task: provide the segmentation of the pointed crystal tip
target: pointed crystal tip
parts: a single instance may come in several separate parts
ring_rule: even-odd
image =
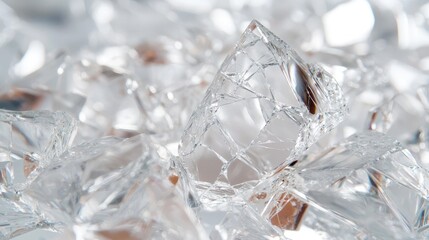
[[[287,165],[296,160],[299,155],[318,139],[320,135],[329,131],[342,120],[347,110],[345,101],[341,89],[334,79],[319,66],[306,63],[283,41],[254,19],[244,32],[234,50],[225,60],[201,103],[191,117],[182,139],[180,150],[185,165],[193,179],[223,190],[233,192],[231,188],[238,188],[244,183],[258,180],[278,167]]]

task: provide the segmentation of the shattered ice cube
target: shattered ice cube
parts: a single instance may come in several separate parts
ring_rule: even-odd
[[[281,233],[280,233],[268,223],[266,222],[248,206],[244,205],[240,206],[233,206],[226,214],[223,220],[218,224],[215,227],[211,233],[210,237],[214,240],[221,240],[244,239],[254,240],[263,239],[287,239],[281,237]]]
[[[181,175],[171,170],[170,160],[171,156],[165,148],[149,141],[147,136],[139,135],[125,140],[109,137],[82,144],[72,148],[62,155],[58,161],[47,169],[37,178],[23,194],[23,198],[32,203],[49,219],[61,225],[72,227],[72,231],[77,239],[113,239],[119,238],[134,239],[146,238],[167,239],[206,239],[205,233],[184,200],[190,193],[186,193],[180,189]]]
[[[297,162],[292,166],[280,170],[271,176],[259,182],[257,186],[243,193],[243,198],[247,200],[247,204],[273,225],[282,230],[285,237],[293,239],[301,239],[305,238],[320,239],[422,239],[426,236],[429,183],[429,175],[426,170],[419,166],[408,150],[402,147],[401,143],[382,133],[368,131],[349,137],[338,144],[330,147],[314,156]]]
[[[427,234],[426,230],[428,226],[427,215],[429,204],[428,198],[429,188],[429,173],[419,166],[408,150],[403,148],[399,142],[384,134],[376,132],[364,132],[359,134],[351,136],[341,143],[316,156],[313,161],[307,161],[297,166],[297,170],[305,183],[306,191],[298,190],[310,203],[310,207],[315,207],[340,217],[346,222],[350,222],[370,235],[376,237],[394,239],[409,239],[424,238]]]
[[[428,149],[427,145],[428,123],[428,118],[429,114],[427,102],[427,90],[428,86],[423,86],[418,89],[417,94],[407,93],[403,93],[399,94],[394,97],[383,102],[376,107],[372,108],[369,112],[366,123],[366,128],[380,132],[382,132],[399,140],[411,152],[418,162],[418,163],[427,168],[429,165],[429,161],[427,155]]]
[[[209,189],[219,188],[224,189],[258,179],[280,166],[290,164],[322,134],[329,131],[341,121],[346,111],[346,105],[340,88],[334,79],[319,66],[305,63],[294,50],[258,22],[254,20],[245,31],[232,54],[225,60],[202,102],[191,117],[182,139],[180,150],[185,166],[193,179],[207,185]]]
[[[22,234],[28,232],[37,228],[48,228],[49,224],[38,214],[32,209],[30,205],[24,203],[19,201],[16,201],[4,198],[0,198],[0,239],[8,239]]]
[[[24,187],[19,185],[23,185],[32,174],[37,168],[46,166],[51,162],[53,158],[58,156],[65,151],[71,142],[75,130],[76,124],[75,120],[66,113],[62,112],[33,111],[23,112],[0,110],[0,184],[1,192],[7,192],[7,189],[12,190],[11,187],[20,188]]]

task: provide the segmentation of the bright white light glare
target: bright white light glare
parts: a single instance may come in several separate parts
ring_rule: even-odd
[[[205,1],[197,0],[168,0],[169,4],[179,10],[191,12],[196,13],[202,13],[210,11],[212,9],[215,2],[214,0],[203,0]]]
[[[179,155],[178,151],[179,147],[179,143],[178,142],[175,142],[167,144],[166,145],[165,147],[169,150],[169,152],[174,155]]]
[[[429,3],[427,3],[425,4],[424,5],[420,7],[420,11],[427,20],[429,17]]]
[[[14,67],[14,74],[19,77],[22,77],[30,74],[39,69],[44,65],[45,61],[45,50],[44,46],[41,42],[37,41],[32,41],[29,45],[29,46],[26,52],[19,63],[17,63]]]
[[[424,70],[427,71],[429,70],[429,57],[424,57],[426,58],[422,58],[419,63],[419,67]]]
[[[357,133],[357,130],[356,129],[352,127],[346,126],[343,131],[343,137],[346,138],[347,138],[356,133]]]
[[[219,30],[223,31],[228,34],[233,34],[236,32],[236,28],[233,19],[229,13],[225,10],[221,9],[214,9],[210,15],[210,17],[213,23]]]
[[[427,151],[422,151],[420,156],[421,160],[423,163],[424,164],[429,164],[429,152]]]
[[[95,9],[93,16],[94,19],[97,24],[107,24],[112,21],[112,20],[115,16],[115,11],[112,5],[104,2],[103,3],[99,3]]]
[[[345,73],[347,70],[347,68],[343,66],[341,66],[333,65],[329,70],[329,71],[336,81],[341,85],[344,83],[345,79]]]
[[[324,235],[326,235],[326,234],[318,232],[305,226],[302,226],[299,231],[285,231],[285,235],[286,235],[288,239],[295,240],[308,239],[317,240],[326,239]]]
[[[115,69],[121,69],[125,67],[127,63],[126,61],[126,57],[124,56],[127,52],[128,49],[125,47],[109,47],[105,49],[97,56],[96,61],[98,62],[97,63],[101,65],[108,66]]]
[[[254,8],[258,7],[262,7],[267,4],[265,0],[233,0],[235,1],[230,1],[229,3],[232,9],[237,10],[242,10],[246,5],[251,7]]]
[[[131,108],[126,108],[118,111],[116,118],[115,125],[114,123],[114,128],[119,129],[133,130],[137,131],[139,129],[135,126],[137,126],[140,120],[140,118],[139,114],[135,114],[135,109]]]
[[[420,73],[414,68],[408,65],[406,65],[397,61],[392,61],[389,65],[387,69],[389,76],[390,81],[394,87],[396,89],[401,92],[406,91],[412,91],[416,86],[420,85],[425,84],[426,80],[426,76]]]
[[[366,39],[371,32],[375,22],[373,13],[370,4],[365,0],[353,0],[339,5],[324,15],[322,20],[328,44],[332,46],[345,46],[357,43]]]
[[[375,91],[368,90],[359,95],[358,98],[360,102],[367,104],[372,106],[381,104],[382,100],[383,102],[383,97],[379,92]]]

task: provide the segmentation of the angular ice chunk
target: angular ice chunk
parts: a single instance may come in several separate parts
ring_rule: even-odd
[[[413,140],[425,123],[425,110],[424,106],[417,97],[411,94],[402,93],[374,108],[370,110],[367,120],[367,129],[369,129],[385,133],[399,140],[405,144],[413,141]]]
[[[341,121],[346,111],[346,105],[340,88],[333,78],[317,65],[306,64],[290,47],[258,22],[254,20],[245,31],[232,54],[224,62],[220,70],[208,90],[204,99],[191,117],[182,139],[180,153],[187,169],[194,180],[211,184],[215,187],[224,186],[233,186],[259,179],[279,166],[290,164],[322,134],[327,132]]]
[[[404,149],[399,142],[384,134],[376,132],[365,132],[350,137],[340,144],[331,148],[315,157],[313,161],[307,161],[297,166],[298,173],[304,180],[306,189],[303,194],[313,206],[335,214],[364,230],[372,236],[393,239],[412,239],[423,236],[428,226],[428,210],[429,176],[428,172],[419,166],[408,150]]]
[[[423,238],[427,233],[427,222],[429,183],[429,175],[427,171],[419,166],[408,150],[404,149],[399,142],[384,134],[376,132],[364,132],[345,139],[339,144],[331,147],[313,156],[294,163],[292,167],[287,167],[278,171],[273,175],[263,180],[256,186],[243,194],[243,198],[247,200],[248,205],[254,209],[266,220],[283,230],[285,236],[294,239],[309,237],[313,239],[335,239],[339,236],[349,239],[376,239],[380,238],[399,239],[410,239]]]
[[[114,238],[127,235],[129,239],[143,238],[170,239],[206,239],[205,234],[192,212],[187,206],[184,200],[187,196],[183,196],[184,192],[180,190],[181,175],[171,171],[170,154],[164,147],[150,142],[148,136],[139,135],[122,141],[115,138],[105,138],[76,146],[62,155],[60,159],[35,180],[25,192],[28,200],[32,200],[37,206],[48,218],[73,227],[74,234],[83,239],[97,239]]]
[[[42,228],[47,227],[50,225],[28,205],[19,201],[15,201],[8,199],[0,198],[0,239],[9,239],[27,232],[37,228]]]
[[[398,94],[393,98],[386,101],[371,110],[367,116],[366,127],[376,131],[385,133],[399,140],[403,145],[407,147],[419,163],[427,169],[429,166],[429,160],[427,156],[428,149],[427,142],[429,112],[427,102],[427,90],[428,86],[423,86],[418,89],[417,94],[407,93]]]
[[[244,239],[254,240],[263,239],[288,239],[286,238],[282,238],[281,233],[267,222],[265,221],[248,206],[244,205],[240,206],[236,206],[232,207],[221,222],[215,226],[210,236],[212,240],[221,240]]]
[[[37,168],[47,166],[53,158],[58,156],[66,150],[72,140],[76,125],[76,121],[66,113],[62,112],[33,111],[25,112],[20,112],[0,110],[0,183],[1,193],[14,186],[25,183],[30,176]]]

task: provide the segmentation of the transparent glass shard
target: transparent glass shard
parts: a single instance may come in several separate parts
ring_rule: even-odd
[[[346,138],[358,132],[369,129],[367,113],[371,111],[376,107],[387,101],[397,94],[390,83],[390,79],[386,74],[381,63],[377,62],[372,56],[357,56],[344,49],[330,48],[324,48],[311,53],[313,61],[320,63],[340,84],[348,103],[348,107],[349,111],[346,118],[332,131],[319,140],[304,154],[309,154],[320,151],[329,146],[337,143],[341,139]]]
[[[428,174],[426,170],[420,167],[409,151],[403,148],[399,142],[384,134],[376,132],[364,132],[344,140],[339,144],[328,148],[309,158],[305,158],[295,162],[289,167],[279,169],[271,176],[262,180],[254,187],[243,193],[243,199],[267,221],[281,229],[286,237],[293,239],[309,238],[314,239],[377,239],[386,237],[394,239],[424,239],[426,234],[428,201],[426,197],[428,192]]]
[[[245,205],[239,206],[232,207],[221,222],[215,226],[209,237],[213,240],[222,240],[245,239],[257,240],[258,239],[283,239],[285,240],[289,238],[284,237],[274,228],[267,222],[266,222],[252,209],[248,206]]]
[[[422,103],[427,113],[428,111],[429,113],[429,85],[423,85],[425,86],[421,86],[417,91],[417,94],[418,98]]]
[[[60,88],[61,84],[61,80],[59,77],[61,72],[61,68],[64,63],[69,57],[63,52],[57,52],[59,53],[51,54],[53,56],[46,56],[46,62],[39,68],[32,72],[15,80],[12,85],[13,89],[30,88],[43,92],[42,90],[47,91],[51,90],[52,91],[57,90],[58,87],[61,90],[66,90]],[[34,57],[38,60],[39,58]]]
[[[414,136],[418,134],[425,122],[425,109],[423,103],[414,95],[404,93],[396,96],[392,99],[383,103],[379,106],[373,109],[369,114],[367,122],[368,129],[386,133],[396,138],[405,144],[413,141]],[[408,120],[413,119],[413,122]]]
[[[152,39],[143,41],[134,47],[134,52],[132,64],[134,70],[132,76],[133,80],[128,89],[137,103],[138,109],[142,116],[143,122],[140,127],[142,131],[149,133],[166,134],[170,135],[175,142],[179,141],[182,132],[191,114],[201,100],[214,72],[213,67],[209,60],[206,62],[197,62],[192,60],[201,59],[201,53],[187,45],[188,41],[188,36],[177,35],[173,37],[159,37]],[[194,41],[189,44],[197,44]]]
[[[61,81],[63,88],[55,91],[64,91],[77,93],[85,98],[85,100],[78,112],[78,119],[81,121],[77,137],[79,143],[87,141],[108,135],[114,135],[114,126],[117,119],[126,118],[125,121],[120,121],[123,125],[134,126],[135,120],[140,117],[136,104],[128,93],[126,85],[128,77],[121,65],[128,63],[129,59],[127,56],[129,48],[123,47],[112,47],[97,52],[98,59],[93,56],[86,58],[86,55],[80,59],[74,59],[64,63],[62,70]],[[99,64],[97,60],[101,62],[106,62],[111,61],[110,65]],[[136,128],[128,127],[127,130],[137,130]]]
[[[414,140],[408,146],[412,152],[414,156],[418,159],[421,165],[428,169],[429,165],[429,85],[421,86],[417,91],[417,97],[422,104],[425,111],[425,120],[424,125],[420,127],[420,131]]]
[[[341,122],[346,111],[345,101],[340,88],[333,78],[317,65],[306,64],[290,47],[258,22],[254,20],[244,32],[234,51],[224,62],[202,101],[191,117],[182,139],[180,150],[186,168],[194,180],[213,184],[211,188],[223,188],[219,186],[238,186],[243,183],[259,179],[279,166],[289,164],[323,134]]]
[[[429,161],[426,156],[427,150],[428,113],[426,94],[426,90],[427,86],[423,86],[418,89],[417,93],[402,93],[397,95],[393,98],[383,102],[369,112],[365,123],[368,128],[376,131],[385,133],[398,139],[403,145],[407,147],[419,163],[426,168],[429,166]]]
[[[26,240],[30,239],[45,240],[57,240],[61,239],[66,240],[67,238],[63,235],[66,235],[59,232],[51,231],[44,229],[36,229],[32,231],[18,236],[13,238],[13,240]]]
[[[0,239],[10,239],[14,237],[25,233],[37,228],[45,228],[50,226],[40,215],[36,214],[34,210],[28,205],[22,202],[3,198],[0,198]]]
[[[242,197],[247,203],[246,205],[253,209],[261,217],[260,221],[270,225],[283,236],[287,239],[316,239],[320,240],[335,239],[373,239],[365,231],[356,227],[356,225],[336,214],[320,207],[309,200],[305,194],[307,184],[299,174],[295,167],[288,167],[277,170],[273,175],[262,180],[254,187],[243,193]],[[293,166],[298,163],[296,161]]]
[[[352,54],[345,50],[334,48],[325,48],[311,54],[311,59],[316,62],[320,63],[338,82],[341,86],[347,98],[352,100],[358,94],[370,89],[385,90],[389,88],[389,80],[382,68],[374,59],[369,56],[361,57]]]
[[[333,239],[337,240],[346,239],[354,239],[358,240],[363,239],[377,239],[370,236],[363,231],[358,229],[352,224],[339,217],[334,214],[320,209],[316,207],[309,207],[304,216],[299,229],[293,230],[283,230],[284,236],[292,240],[308,239],[321,240],[326,240]]]
[[[66,113],[62,112],[33,111],[25,112],[19,112],[0,110],[0,142],[1,176],[1,188],[8,188],[15,187],[20,190],[26,184],[28,180],[35,177],[34,173],[36,169],[47,166],[53,159],[63,153],[69,146],[74,136],[76,125],[76,121]]]
[[[70,97],[74,95],[80,96],[85,101],[60,101],[54,106],[64,108],[76,114],[81,123],[79,128],[77,140],[83,142],[99,137],[112,135],[122,137],[130,137],[140,133],[153,134],[164,134],[171,138],[170,142],[178,143],[181,133],[191,113],[202,97],[212,73],[210,65],[202,64],[191,64],[186,61],[193,54],[183,47],[177,47],[182,42],[167,38],[155,39],[142,42],[135,46],[109,46],[82,56],[67,59],[58,70],[60,74],[57,86],[52,92]]]
[[[354,224],[371,236],[383,238],[387,237],[393,239],[409,239],[422,238],[427,227],[427,214],[429,205],[427,200],[429,175],[426,170],[420,167],[409,151],[403,148],[399,142],[384,134],[376,132],[365,132],[350,137],[337,146],[331,148],[320,154],[312,161],[302,162],[302,165],[297,165],[298,170],[306,185],[307,190],[303,190],[303,195],[310,201],[310,205],[314,205],[326,211],[331,212]]]
[[[96,236],[102,237],[111,236],[120,233],[126,233],[138,239],[142,238],[153,239],[193,239],[197,240],[202,239],[208,239],[204,231],[198,222],[194,214],[185,204],[179,195],[171,188],[171,184],[175,181],[166,182],[159,179],[150,177],[137,185],[135,190],[132,194],[127,195],[129,203],[123,206],[119,209],[115,219],[110,219],[101,224],[99,228],[96,232]],[[92,239],[89,234],[86,239]]]
[[[170,239],[205,239],[205,233],[184,200],[188,198],[190,193],[185,193],[182,189],[182,178],[179,172],[171,171],[171,156],[167,149],[151,142],[147,136],[139,135],[122,141],[116,138],[105,138],[73,147],[65,153],[41,175],[35,180],[25,192],[27,200],[33,202],[48,218],[70,227],[74,226],[73,231],[77,238],[94,239],[115,238],[119,236],[128,236],[132,239],[142,236],[149,238]]]

